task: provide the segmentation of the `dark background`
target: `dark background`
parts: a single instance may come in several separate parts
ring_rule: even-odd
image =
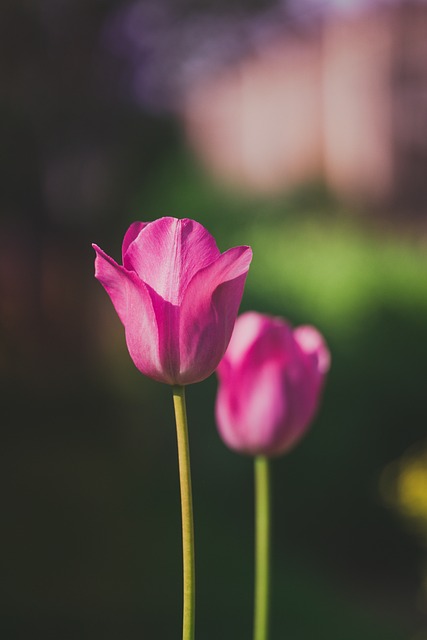
[[[170,388],[139,375],[127,353],[122,328],[104,291],[93,277],[92,240],[119,260],[122,236],[131,222],[168,215],[196,218],[214,234],[222,251],[237,244],[252,244],[254,255],[242,306],[318,326],[331,348],[332,365],[321,410],[311,432],[292,453],[273,462],[274,504],[274,546],[271,638],[299,640],[421,640],[427,636],[426,599],[427,472],[425,462],[427,327],[425,208],[388,210],[345,204],[318,182],[270,195],[255,195],[226,187],[210,178],[187,145],[179,114],[180,90],[172,62],[158,54],[154,31],[147,31],[147,46],[137,61],[148,79],[136,98],[132,88],[134,69],[120,31],[115,36],[114,23],[128,3],[72,0],[3,2],[0,7],[0,337],[2,520],[1,528],[0,631],[1,638],[86,639],[180,638],[181,621],[181,544],[177,455]],[[252,461],[228,451],[217,437],[213,414],[216,385],[215,376],[187,390],[195,512],[197,572],[197,633],[204,640],[250,638],[252,625],[253,535]],[[268,6],[236,3],[175,3],[169,24],[171,48],[179,53],[185,31],[195,16],[245,21]],[[198,56],[197,46],[190,45],[184,57]],[[245,48],[229,52],[230,61]]]

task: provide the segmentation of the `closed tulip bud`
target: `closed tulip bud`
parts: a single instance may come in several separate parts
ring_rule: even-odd
[[[272,456],[279,455],[290,449],[304,434],[313,419],[318,407],[325,377],[330,365],[329,351],[322,336],[313,326],[302,326],[294,329],[283,319],[248,311],[237,319],[229,346],[217,370],[219,385],[216,404],[216,418],[221,437],[230,448],[245,454]]]
[[[133,362],[142,373],[158,381],[174,385],[184,385],[203,380],[216,369],[228,345],[241,300],[252,253],[250,247],[242,246],[233,248],[221,254],[211,234],[201,225],[193,220],[165,217],[148,223],[136,222],[131,225],[124,238],[122,250],[124,265],[119,265],[96,245],[95,275],[107,292],[125,328],[127,346]]]

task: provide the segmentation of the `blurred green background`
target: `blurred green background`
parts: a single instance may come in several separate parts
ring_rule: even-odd
[[[107,296],[93,276],[92,240],[119,260],[122,237],[130,222],[168,215],[197,218],[216,237],[221,251],[237,244],[250,244],[255,252],[241,308],[286,316],[293,324],[314,323],[325,336],[332,354],[332,365],[320,414],[308,435],[292,453],[273,462],[274,502],[274,546],[271,638],[299,640],[421,640],[427,636],[426,606],[427,474],[425,461],[427,329],[427,265],[425,211],[395,210],[344,203],[318,180],[264,195],[226,186],[209,175],[188,144],[177,109],[137,99],[128,90],[129,67],[106,44],[105,27],[125,2],[3,2],[0,9],[0,120],[1,142],[0,245],[0,357],[2,432],[1,456],[2,489],[0,636],[8,640],[35,638],[66,640],[179,638],[181,625],[181,541],[177,455],[170,388],[141,377],[128,356],[121,325]],[[226,450],[216,432],[213,413],[217,380],[213,377],[187,390],[193,472],[197,566],[197,635],[204,640],[242,640],[252,637],[253,531],[252,461]],[[214,9],[227,17],[230,6],[176,3],[181,25]]]

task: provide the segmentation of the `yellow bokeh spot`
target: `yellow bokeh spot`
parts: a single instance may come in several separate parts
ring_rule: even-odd
[[[400,513],[427,536],[427,449],[418,449],[406,454],[400,459],[388,465],[381,476],[380,489],[384,500]]]
[[[414,459],[400,465],[400,472],[397,479],[397,506],[408,516],[417,518],[424,520],[427,527],[427,459],[423,456],[419,459]]]

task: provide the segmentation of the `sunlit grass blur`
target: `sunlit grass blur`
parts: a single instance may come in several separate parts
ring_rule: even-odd
[[[259,223],[251,226],[248,239],[257,255],[263,258],[255,262],[250,287],[267,301],[280,299],[285,306],[298,308],[301,315],[319,322],[331,331],[348,334],[352,332],[377,312],[379,304],[398,300],[401,306],[427,315],[426,279],[427,275],[427,246],[416,247],[389,232],[363,230],[354,221],[325,219],[313,212],[310,216],[298,221],[287,222]]]

